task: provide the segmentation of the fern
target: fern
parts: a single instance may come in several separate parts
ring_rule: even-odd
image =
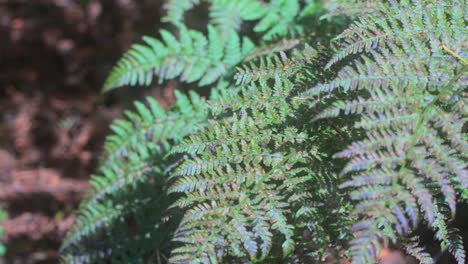
[[[185,246],[174,250],[171,262],[208,262],[217,263],[222,262],[224,251],[232,251],[235,256],[258,261],[264,259],[272,246],[274,237],[271,229],[281,234],[282,246],[286,257],[293,249],[293,226],[288,224],[287,215],[289,209],[286,202],[287,194],[295,191],[294,186],[299,182],[307,180],[306,175],[299,176],[301,170],[292,170],[294,164],[302,161],[301,153],[291,153],[287,145],[302,141],[307,137],[289,129],[283,132],[267,129],[268,123],[258,124],[251,118],[234,115],[233,119],[215,124],[200,137],[195,136],[178,147],[193,153],[202,153],[181,165],[174,175],[181,178],[171,189],[175,192],[186,192],[187,196],[179,200],[176,205],[182,207],[190,207],[175,235],[175,241],[185,242]],[[276,111],[275,117],[283,119],[288,108],[281,97],[278,107],[287,107]],[[278,146],[270,150],[264,147],[273,142],[274,137]],[[226,249],[226,241],[240,241]],[[236,127],[226,128],[227,123],[234,123]],[[237,227],[234,230],[227,227],[233,225]],[[274,120],[269,117],[262,120]],[[278,181],[284,181],[281,185]]]
[[[64,241],[62,247],[65,260],[72,263],[91,262],[111,256],[115,257],[114,252],[120,248],[134,248],[137,252],[126,252],[122,257],[142,258],[146,253],[149,241],[157,240],[160,245],[160,250],[164,250],[168,245],[166,238],[168,232],[165,228],[174,221],[167,218],[167,209],[174,197],[167,194],[167,173],[173,161],[163,159],[170,150],[170,145],[181,140],[184,136],[194,132],[202,127],[207,116],[207,109],[200,97],[193,93],[188,97],[178,93],[176,106],[165,112],[154,99],[148,98],[149,106],[147,107],[140,103],[135,104],[137,113],[127,112],[127,117],[132,121],[118,120],[111,126],[115,134],[108,137],[105,147],[107,155],[102,164],[99,176],[95,176],[91,182],[95,189],[80,208],[80,214],[72,230]],[[138,225],[138,230],[125,223],[131,219]],[[112,239],[105,239],[119,229],[119,235],[112,235]],[[146,223],[147,226],[141,226],[138,222]],[[160,161],[156,165],[155,160]]]
[[[239,30],[243,21],[259,20],[254,28],[254,32],[262,32],[262,40],[270,40],[288,35],[293,35],[303,31],[303,24],[298,21],[308,16],[313,15],[319,6],[318,1],[312,0],[301,1],[297,0],[275,0],[271,1],[249,0],[239,0],[235,1],[221,0],[205,0],[210,6],[210,23],[217,26],[223,32],[228,32],[232,29]],[[171,0],[165,6],[167,14],[162,21],[170,22],[178,26],[184,25],[184,13],[201,3],[199,0]]]
[[[254,32],[263,32],[263,39],[268,41],[290,35],[301,35],[305,30],[305,24],[300,21],[315,13],[318,8],[318,3],[313,0],[302,1],[296,0],[278,0],[276,1],[271,1],[266,10],[266,14],[257,24],[254,28]]]
[[[329,10],[325,15],[320,18],[324,19],[329,18],[337,16],[343,16],[343,15],[347,16],[356,17],[356,16],[375,12],[377,7],[380,5],[384,5],[388,4],[387,1],[375,0],[351,0],[353,1],[345,0],[333,0],[325,2],[325,7]]]
[[[353,1],[274,0],[268,1],[170,0],[166,5],[167,14],[165,18],[178,32],[160,31],[161,40],[145,37],[146,45],[136,45],[126,53],[107,80],[105,90],[126,85],[149,85],[157,75],[159,82],[179,77],[182,87],[194,82],[211,90],[211,97],[206,101],[191,90],[188,97],[177,91],[177,104],[164,111],[153,98],[147,104],[135,103],[136,112],[126,112],[127,119],[115,121],[111,127],[114,134],[108,137],[98,174],[92,178],[93,190],[80,207],[76,223],[62,245],[63,262],[71,263],[323,263],[333,259],[349,258],[354,263],[376,263],[382,248],[398,244],[422,263],[432,263],[434,259],[414,235],[417,227],[425,225],[432,229],[443,251],[449,251],[459,264],[466,259],[460,232],[451,226],[458,204],[468,201],[466,122],[467,52],[467,2],[454,0],[402,1],[365,0]],[[184,15],[197,6],[208,7],[207,32],[192,30]]]
[[[219,0],[212,0],[210,11],[210,23],[217,26],[221,32],[228,32],[233,29],[239,31],[243,21],[248,21],[260,19],[265,14],[266,10],[264,5],[259,1],[243,0],[239,1]]]
[[[242,42],[236,32],[231,31],[224,44],[221,40],[220,32],[212,27],[208,26],[208,38],[198,31],[186,29],[185,27],[180,27],[180,35],[179,39],[169,32],[164,30],[160,31],[163,42],[150,37],[144,37],[145,45],[136,44],[130,51],[125,54],[104,84],[104,89],[107,90],[124,85],[149,85],[153,79],[153,74],[158,75],[160,81],[180,77],[182,81],[190,83],[198,80],[200,86],[211,84],[228,71],[232,67],[239,63],[243,56],[247,55],[251,50],[253,44],[245,37]]]
[[[200,32],[188,29],[183,24],[183,14],[200,2],[192,0],[188,1],[170,1],[166,6],[168,13],[164,20],[177,26],[180,30],[178,38],[166,30],[160,30],[162,41],[147,36],[143,38],[145,45],[135,44],[118,63],[104,85],[104,90],[109,90],[124,85],[149,85],[153,80],[153,75],[157,75],[160,82],[178,77],[183,81],[188,83],[199,81],[199,86],[212,84],[220,77],[227,73],[252,51],[254,44],[246,37],[240,38],[235,30],[239,30],[242,21],[261,19],[253,29],[257,32],[262,32],[263,39],[270,40],[275,36],[283,36],[303,31],[303,26],[295,20],[305,18],[317,8],[317,4],[313,1],[309,0],[304,3],[303,11],[299,12],[301,6],[298,0],[290,1],[274,1],[265,7],[261,1],[240,1],[212,0],[210,13],[212,26],[208,25],[208,39]]]
[[[0,208],[0,223],[4,222],[7,218],[8,216],[7,214],[4,210]],[[4,244],[0,243],[0,256],[3,256],[6,252],[6,248]],[[2,238],[4,234],[5,231],[3,227],[0,226],[0,238]]]
[[[336,79],[329,83],[318,85],[313,92],[333,91],[341,87],[349,96],[344,100],[335,102],[334,106],[321,113],[317,118],[336,116],[341,113],[361,115],[361,119],[355,127],[365,129],[368,138],[362,141],[354,142],[348,149],[338,153],[337,157],[352,158],[342,173],[355,172],[352,180],[342,185],[351,188],[351,197],[359,202],[353,212],[362,219],[354,227],[356,238],[352,243],[351,251],[355,263],[372,263],[380,251],[380,242],[396,241],[400,235],[404,235],[417,226],[421,217],[436,231],[437,238],[452,252],[458,263],[464,263],[466,257],[460,246],[461,240],[450,237],[447,222],[451,217],[445,213],[444,207],[450,208],[452,217],[455,213],[457,189],[467,189],[468,184],[465,168],[467,141],[461,134],[466,118],[466,109],[462,98],[466,84],[466,67],[443,49],[443,44],[459,51],[467,48],[467,31],[462,12],[468,7],[458,1],[439,1],[432,3],[402,1],[392,4],[390,9],[377,8],[375,12],[362,17],[339,37],[343,45],[327,66],[354,54],[361,54],[350,65],[343,68]]]
[[[261,83],[265,83],[269,79],[277,78],[277,80],[283,80],[292,76],[302,68],[308,61],[307,57],[312,55],[316,51],[308,49],[304,51],[304,55],[300,55],[294,60],[287,57],[285,53],[280,51],[279,55],[260,57],[260,62],[258,67],[256,63],[249,63],[239,68],[234,78],[237,85],[249,83],[254,81],[258,81]]]
[[[266,11],[265,4],[260,1],[238,0],[240,1],[214,0],[206,0],[204,1],[210,3],[210,23],[219,28],[222,33],[229,33],[231,29],[239,30],[243,21],[256,20],[262,17]],[[174,25],[183,26],[185,21],[184,17],[185,13],[200,3],[200,0],[191,0],[185,1],[171,0],[164,6],[168,13],[163,19],[163,21],[173,23]]]
[[[229,97],[222,97],[218,101],[211,104],[217,118],[213,119],[211,126],[190,137],[173,149],[173,153],[183,152],[193,156],[177,168],[173,177],[178,179],[170,191],[186,194],[173,205],[177,207],[189,208],[175,234],[174,240],[185,244],[172,251],[171,263],[224,263],[229,255],[248,262],[267,261],[272,249],[281,248],[283,260],[304,258],[302,246],[312,242],[301,238],[306,229],[318,233],[327,224],[322,222],[320,227],[318,218],[330,220],[332,215],[326,216],[324,208],[333,185],[325,187],[320,185],[326,182],[334,183],[334,179],[316,167],[313,171],[311,164],[315,164],[322,156],[317,146],[311,150],[313,137],[308,136],[304,126],[300,132],[294,113],[306,103],[294,97],[303,87],[294,85],[292,80],[297,81],[304,77],[303,71],[316,53],[306,47],[300,54],[293,69],[286,65],[291,62],[284,53],[281,60],[276,56],[262,58],[259,65],[249,63],[249,72],[261,78],[249,79],[239,77],[240,82],[247,83],[237,95],[233,94]],[[302,218],[315,221],[294,226],[295,221]],[[320,189],[324,191],[318,195],[311,192]],[[238,76],[246,75],[242,71]],[[314,202],[307,201],[314,197]],[[337,219],[335,223],[343,223]],[[324,254],[318,250],[316,254]]]
[[[185,21],[184,20],[184,16],[186,12],[194,7],[200,3],[200,0],[168,0],[164,7],[167,13],[165,17],[163,17],[162,21],[167,22],[169,22],[177,26],[183,26]]]

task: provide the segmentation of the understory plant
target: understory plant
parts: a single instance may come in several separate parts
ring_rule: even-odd
[[[2,224],[6,221],[8,216],[6,211],[0,207],[0,224]],[[5,255],[6,251],[6,249],[5,245],[0,242],[0,256],[1,256]],[[0,239],[2,239],[4,235],[5,231],[5,229],[4,227],[0,225]]]
[[[466,167],[468,148],[466,134],[468,66],[468,8],[466,0],[322,0],[169,0],[165,6],[167,27],[156,37],[145,36],[142,43],[134,45],[117,64],[104,85],[105,91],[128,85],[150,85],[154,81],[178,80],[177,103],[165,110],[152,98],[135,103],[135,110],[126,112],[126,119],[113,121],[99,168],[91,181],[94,188],[80,206],[76,222],[64,241],[61,250],[63,263],[325,263],[347,259],[354,263],[377,263],[384,247],[399,246],[422,263],[434,263],[437,259],[420,243],[416,229],[423,226],[432,230],[442,252],[449,251],[456,263],[466,263],[461,234],[452,225],[459,204],[468,203],[468,178]],[[206,25],[193,24],[191,18],[207,7]]]

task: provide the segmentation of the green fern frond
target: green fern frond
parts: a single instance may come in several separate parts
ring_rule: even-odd
[[[406,253],[411,256],[415,257],[421,264],[433,264],[434,262],[433,258],[428,253],[424,252],[424,249],[419,247],[418,242],[416,241],[412,241],[414,242],[409,243],[408,242],[409,246],[405,247]]]
[[[0,223],[2,223],[6,220],[8,216],[6,210],[5,212],[3,208],[0,208]],[[6,251],[6,246],[4,244],[0,243],[0,256],[1,256],[5,255]],[[3,226],[0,226],[0,239],[4,236],[5,230]]]
[[[415,227],[420,215],[436,232],[438,239],[453,251],[458,263],[464,263],[464,253],[457,242],[450,240],[446,228],[449,217],[442,208],[448,207],[453,217],[455,210],[457,187],[468,188],[463,151],[468,145],[461,135],[467,114],[466,109],[459,107],[461,94],[465,86],[466,67],[444,51],[442,43],[446,43],[458,50],[467,50],[466,24],[459,11],[467,6],[457,1],[439,1],[430,5],[420,2],[401,1],[397,3],[393,2],[391,8],[378,10],[361,18],[339,37],[343,39],[344,47],[330,61],[329,66],[349,55],[369,52],[370,56],[363,54],[353,61],[353,65],[344,67],[333,82],[316,86],[313,93],[320,94],[340,89],[348,94],[348,99],[336,102],[317,118],[332,117],[342,114],[359,114],[360,120],[355,127],[366,129],[367,139],[354,143],[346,150],[335,156],[345,158],[352,158],[342,173],[354,173],[353,179],[342,185],[352,188],[351,197],[358,202],[353,214],[363,219],[354,228],[356,237],[353,241],[350,251],[355,263],[373,263],[380,250],[381,242],[395,241],[399,236],[407,234]],[[445,197],[443,202],[434,197]],[[447,98],[453,99],[448,104]]]
[[[271,230],[278,232],[281,236],[283,251],[284,255],[289,255],[293,248],[293,240],[294,229],[287,217],[289,210],[288,205],[279,194],[285,191],[293,191],[287,189],[288,179],[294,177],[294,171],[286,171],[277,169],[261,170],[258,166],[262,164],[271,167],[271,163],[291,167],[291,163],[283,164],[285,157],[278,155],[268,157],[265,153],[257,155],[250,155],[250,158],[242,160],[243,165],[236,170],[234,160],[224,162],[232,165],[225,165],[220,168],[192,173],[185,175],[185,179],[176,183],[174,191],[184,189],[188,196],[177,202],[179,206],[189,206],[195,209],[190,209],[186,214],[175,236],[175,241],[184,242],[183,253],[178,250],[174,251],[172,261],[176,262],[181,258],[193,261],[209,257],[216,258],[215,263],[222,263],[224,250],[241,259],[260,260],[266,258],[273,243]],[[197,181],[193,183],[187,183],[189,177],[193,180],[199,178],[214,178],[225,181],[210,181],[202,187],[203,181]],[[225,240],[236,241],[243,243],[238,245],[230,245],[220,242]],[[190,194],[191,184],[199,184],[199,188]],[[285,180],[282,185],[275,184],[274,180]],[[253,176],[245,171],[253,171],[255,167],[256,172]],[[210,248],[210,251],[204,251],[203,248]],[[228,228],[235,225],[236,229]]]
[[[149,85],[153,80],[153,76],[157,75],[160,82],[169,79],[180,77],[181,80],[188,83],[199,81],[200,86],[208,85],[214,82],[231,68],[236,65],[253,49],[253,45],[248,38],[244,37],[242,43],[238,34],[234,31],[230,31],[227,39],[223,42],[219,31],[212,26],[208,26],[208,39],[200,32],[188,29],[182,26],[180,29],[180,37],[177,38],[169,32],[164,30],[160,31],[162,41],[149,37],[144,37],[145,45],[135,44],[131,50],[127,52],[114,69],[104,84],[104,89],[108,90],[125,85]]]
[[[101,163],[105,167],[122,159],[129,159],[131,154],[141,152],[155,151],[160,152],[159,148],[164,147],[159,140],[169,138],[178,142],[182,140],[190,131],[195,131],[203,125],[199,121],[207,118],[207,109],[206,102],[199,97],[196,93],[190,92],[188,97],[182,94],[178,91],[175,91],[176,97],[176,104],[167,112],[161,107],[157,101],[152,98],[147,98],[148,104],[148,108],[139,102],[135,103],[136,112],[126,111],[125,114],[128,120],[117,120],[110,126],[114,134],[107,137],[104,147],[106,153]],[[173,131],[178,131],[181,133],[173,133]],[[141,142],[148,142],[142,145]]]
[[[233,29],[237,31],[239,30],[243,21],[257,20],[265,15],[266,8],[260,1],[254,0],[241,0],[237,1],[225,0],[211,0],[210,13],[210,23],[218,27],[221,32],[229,32]]]
[[[237,85],[253,82],[257,82],[263,83],[270,79],[278,79],[283,80],[287,79],[305,67],[310,61],[310,59],[316,55],[316,51],[309,47],[307,47],[301,51],[304,53],[298,55],[291,59],[281,50],[278,55],[260,57],[259,62],[250,62],[236,69],[238,70],[234,78]]]
[[[167,13],[166,14],[162,19],[163,22],[169,22],[179,27],[184,25],[184,17],[185,13],[196,5],[200,4],[200,0],[167,0],[167,2],[164,6],[164,10],[165,9]]]
[[[257,0],[239,0],[235,1],[223,0],[204,0],[210,4],[209,17],[210,15],[210,23],[214,25],[223,33],[233,30],[239,30],[243,21],[259,20],[253,30],[262,34],[262,39],[269,41],[280,36],[293,35],[297,34],[303,31],[302,27],[298,20],[302,19],[315,12],[319,5],[318,1],[312,0],[278,0],[266,2]],[[163,19],[163,21],[172,23],[177,26],[182,26],[184,23],[184,14],[196,5],[200,3],[200,0],[186,0],[180,1],[176,0],[172,0],[164,6],[168,13]]]
[[[201,128],[205,124],[208,112],[204,102],[196,93],[191,92],[189,97],[176,92],[177,103],[165,112],[154,99],[148,98],[149,106],[139,103],[135,104],[137,112],[126,112],[127,117],[133,122],[118,120],[111,126],[115,134],[108,137],[105,147],[107,153],[106,158],[102,163],[99,176],[95,176],[91,182],[94,187],[93,191],[80,207],[80,213],[73,228],[68,234],[63,243],[61,250],[67,262],[91,262],[116,256],[108,252],[116,251],[126,255],[132,255],[125,250],[120,252],[117,247],[125,247],[136,252],[133,257],[145,255],[140,251],[149,250],[153,252],[154,248],[146,248],[145,244],[150,240],[164,241],[169,239],[165,236],[169,233],[165,212],[176,197],[167,194],[167,172],[174,161],[163,158],[171,150],[171,144],[181,141],[183,137]],[[141,229],[137,233],[127,222],[129,218],[138,221]],[[162,242],[160,250],[168,246],[167,242]],[[114,232],[115,228],[121,231],[119,238]],[[100,240],[98,244],[92,241],[96,239]],[[151,211],[151,217],[146,216]],[[155,237],[158,233],[162,237]]]
[[[285,53],[280,52],[280,55],[269,55],[259,59],[260,63],[256,62],[249,62],[242,67],[238,68],[239,72],[234,77],[238,84],[242,84],[240,93],[234,92],[226,93],[217,100],[209,102],[211,109],[215,115],[228,111],[237,111],[244,113],[248,111],[253,111],[258,114],[269,107],[270,111],[266,111],[272,119],[266,117],[261,120],[276,122],[277,118],[275,115],[284,114],[290,111],[285,102],[286,98],[290,97],[292,90],[297,88],[290,79],[298,83],[304,74],[307,65],[318,52],[306,45],[303,49],[298,49],[295,61],[289,58]],[[281,111],[281,113],[273,107],[271,107],[276,105]],[[282,105],[286,108],[279,107]]]
[[[75,225],[82,228],[78,231],[76,230],[70,235],[62,246],[62,252],[63,260],[67,263],[99,263],[107,259],[125,257],[133,259],[135,263],[144,263],[143,259],[147,252],[152,252],[155,248],[148,248],[147,244],[151,242],[153,245],[161,250],[166,250],[168,237],[169,234],[164,232],[161,227],[170,228],[174,223],[164,220],[165,215],[161,214],[167,207],[171,201],[162,192],[154,193],[159,190],[152,186],[135,184],[139,187],[139,194],[128,195],[128,193],[115,198],[106,202],[102,202],[93,206],[81,207],[81,214]],[[140,224],[137,228],[129,225],[128,221]],[[160,204],[155,208],[154,204]]]
[[[287,105],[284,101],[287,97],[288,90],[292,86],[285,85],[289,80],[281,80],[277,78],[276,86],[274,91],[268,87],[251,84],[247,87],[241,87],[244,92],[242,96],[230,94],[226,94],[230,97],[223,97],[215,101],[210,103],[211,109],[215,115],[229,110],[234,111],[240,111],[245,113],[247,109],[252,109],[257,112],[260,112],[264,109],[271,106],[285,106],[286,108],[279,108],[267,113],[271,116],[280,115],[280,109],[283,115],[287,111]],[[262,120],[265,122],[275,122],[275,118],[271,120]]]
[[[263,57],[268,55],[277,54],[281,52],[285,52],[292,49],[301,44],[301,40],[293,38],[294,39],[280,40],[282,41],[272,43],[268,45],[258,47],[249,54],[245,59],[246,62],[249,62],[254,59]]]
[[[260,1],[244,0],[233,1],[223,0],[203,0],[210,4],[209,15],[210,19],[210,23],[218,28],[222,34],[229,34],[232,29],[238,31],[243,21],[256,20],[264,16],[266,5]],[[177,26],[184,26],[184,14],[202,1],[198,0],[170,0],[164,6],[167,12],[166,16],[163,19],[164,22],[169,22]]]
[[[274,87],[268,87],[266,77],[262,85],[256,86],[252,83],[238,95],[234,95],[230,99],[224,98],[220,101],[224,110],[213,110],[215,114],[228,110],[233,112],[212,123],[211,127],[198,134],[193,135],[174,148],[174,152],[186,152],[194,157],[184,162],[176,171],[173,177],[177,179],[170,191],[185,194],[174,206],[189,208],[175,236],[175,240],[185,244],[173,251],[171,261],[176,263],[212,261],[210,263],[222,263],[227,255],[248,261],[261,261],[267,257],[271,249],[279,242],[285,256],[290,255],[294,249],[294,229],[288,213],[307,192],[299,191],[300,182],[307,182],[309,178],[306,167],[296,167],[307,159],[305,152],[294,150],[293,146],[308,140],[307,135],[298,131],[294,128],[282,125],[291,113],[292,109],[288,102],[292,87],[290,81],[277,82]],[[241,101],[238,107],[226,100]],[[265,102],[265,97],[269,97],[275,101]],[[297,197],[288,200],[294,193]],[[226,241],[234,241],[230,246]],[[252,102],[246,104],[246,99]]]
[[[380,0],[333,0],[325,2],[324,7],[329,11],[320,18],[324,19],[336,16],[352,16],[350,17],[358,16],[370,13],[375,12],[379,6],[388,4],[387,1],[384,2]]]
[[[307,103],[298,104],[293,98],[304,87],[296,87],[292,81],[301,79],[307,71],[306,65],[315,54],[306,47],[297,51],[304,55],[297,58],[298,67],[290,70],[288,63],[273,63],[270,68],[276,74],[266,74],[263,78],[246,80],[239,92],[231,92],[210,103],[215,119],[211,121],[211,125],[199,133],[190,136],[173,149],[173,153],[187,153],[191,158],[178,167],[172,176],[176,181],[170,192],[185,194],[172,206],[188,209],[173,239],[183,245],[172,251],[171,263],[193,263],[197,262],[224,263],[230,256],[242,262],[262,262],[274,257],[273,248],[282,249],[280,259],[292,259],[312,253],[306,248],[314,241],[318,243],[332,240],[331,236],[346,233],[345,228],[329,231],[326,226],[344,222],[342,218],[336,219],[336,214],[327,212],[327,206],[340,200],[332,190],[336,185],[336,180],[325,172],[329,164],[317,165],[322,156],[311,142],[317,137],[308,135],[303,124],[295,123],[295,112]],[[322,237],[315,239],[302,239],[306,230]],[[322,248],[315,250],[315,259],[326,251]],[[316,134],[328,132],[322,128],[316,128]],[[305,223],[294,226],[300,218]],[[282,53],[283,61],[287,61],[286,55]],[[280,79],[279,72],[285,72]],[[259,72],[267,66],[261,66]]]
[[[257,24],[254,28],[254,32],[263,32],[263,40],[271,40],[278,36],[286,36],[289,34],[293,35],[298,33],[302,31],[302,28],[294,22],[300,11],[300,4],[299,0],[276,0],[278,1],[273,1],[267,6],[266,10],[266,14]]]
[[[411,234],[424,223],[431,229],[441,244],[441,251],[449,251],[460,264],[467,260],[460,232],[450,226],[460,202],[468,201],[468,180],[466,168],[468,145],[466,132],[468,71],[467,2],[454,0],[322,0],[167,0],[165,21],[176,27],[177,34],[162,30],[160,39],[144,37],[145,44],[135,46],[125,54],[104,85],[106,89],[127,85],[149,85],[157,75],[160,82],[175,78],[212,90],[208,101],[193,93],[188,97],[177,93],[177,104],[164,111],[155,100],[135,104],[136,112],[126,112],[126,119],[116,121],[111,125],[114,135],[108,137],[98,173],[92,180],[93,190],[82,204],[75,225],[64,242],[62,249],[63,262],[70,263],[318,263],[351,257],[353,263],[375,263],[383,247],[399,244],[423,263],[432,263],[433,259]],[[201,26],[186,20],[191,9],[209,7],[207,33],[188,28]]]
[[[270,1],[265,9],[265,15],[259,20],[254,28],[254,32],[262,33],[262,40],[269,41],[288,36],[299,36],[303,34],[305,30],[302,20],[314,14],[320,5],[320,1],[310,0],[277,0],[275,1]]]
[[[463,16],[463,10],[466,10],[466,4],[462,1],[450,0],[448,1],[438,1],[429,5],[419,1],[412,5],[410,1],[401,1],[398,5],[394,4],[390,7],[380,7],[374,12],[366,16],[361,18],[345,31],[336,39],[343,39],[343,46],[330,61],[327,67],[329,67],[338,61],[352,54],[371,51],[381,47],[386,48],[391,51],[395,48],[401,48],[404,52],[410,56],[415,53],[422,56],[438,58],[429,52],[441,54],[443,49],[443,44],[447,45],[449,41],[459,47],[468,32]],[[441,13],[440,10],[447,10],[449,13]],[[431,49],[425,49],[428,45]]]

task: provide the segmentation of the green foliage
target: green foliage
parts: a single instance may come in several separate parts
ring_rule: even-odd
[[[145,45],[135,44],[132,49],[125,54],[111,74],[104,85],[104,89],[107,90],[124,85],[149,85],[153,79],[153,74],[158,74],[160,82],[161,81],[178,77],[183,81],[189,83],[199,81],[200,86],[211,84],[228,71],[232,67],[239,63],[242,58],[252,50],[253,45],[248,38],[244,38],[241,45],[240,39],[237,33],[231,30],[228,36],[225,40],[220,36],[220,32],[213,27],[208,26],[208,39],[200,32],[188,29],[184,27],[180,27],[180,35],[178,39],[171,33],[165,30],[160,31],[163,42],[151,37],[144,37]]]
[[[342,15],[354,17],[365,14],[375,12],[376,8],[383,5],[387,6],[388,2],[389,1],[373,0],[331,0],[325,2],[325,6],[329,11],[321,18],[327,18],[335,16],[342,16]]]
[[[318,118],[353,114],[357,114],[361,117],[354,127],[366,130],[367,139],[353,142],[350,147],[335,156],[351,159],[342,173],[353,173],[353,178],[342,185],[350,188],[350,198],[360,201],[352,212],[361,219],[353,227],[356,237],[350,249],[355,263],[372,263],[382,243],[386,245],[416,228],[421,218],[433,229],[444,247],[451,251],[459,263],[464,263],[465,257],[459,236],[452,236],[447,223],[455,214],[458,190],[467,190],[468,180],[465,168],[467,145],[462,131],[467,112],[464,97],[466,82],[463,77],[468,67],[445,50],[444,46],[458,52],[468,49],[467,27],[462,14],[466,7],[458,1],[439,1],[432,3],[402,1],[398,3],[392,3],[390,8],[382,7],[360,18],[338,38],[343,44],[327,66],[354,54],[360,54],[339,71],[337,78],[330,82],[316,86],[314,93],[342,89],[348,95],[320,114]],[[428,257],[425,263],[433,263]]]
[[[382,247],[399,244],[422,263],[433,263],[433,258],[418,241],[413,231],[420,225],[431,227],[443,251],[448,250],[459,264],[466,262],[460,233],[450,226],[458,203],[466,203],[468,198],[466,123],[467,52],[468,48],[466,10],[466,2],[457,0],[399,1],[366,0],[350,1],[273,0],[269,1],[173,0],[166,4],[167,16],[163,19],[174,27],[178,33],[161,30],[161,40],[145,37],[146,45],[135,45],[120,61],[105,84],[105,90],[124,85],[150,85],[155,74],[162,81],[179,77],[182,85],[195,82],[211,89],[211,97],[206,101],[192,91],[186,96],[177,91],[177,104],[164,111],[153,98],[147,104],[135,102],[136,112],[126,112],[127,119],[115,121],[111,127],[114,134],[108,137],[98,174],[92,181],[94,189],[80,207],[77,221],[62,245],[63,262],[71,263],[322,263],[331,258],[349,258],[354,263],[376,263]],[[209,9],[206,33],[190,29],[185,17],[187,12],[203,4]]]
[[[4,222],[7,218],[7,214],[4,210],[0,208],[0,223]],[[5,245],[4,245],[0,243],[0,256],[2,256],[6,253],[6,249]],[[5,231],[4,228],[5,227],[0,226],[0,240],[3,236]]]
[[[289,124],[298,105],[291,101],[295,87],[288,77],[276,75],[276,80],[269,86],[264,75],[258,84],[252,83],[233,96],[217,103],[221,108],[220,117],[212,120],[211,126],[183,141],[173,152],[185,152],[192,157],[179,166],[172,176],[177,179],[170,192],[187,194],[176,202],[173,206],[189,208],[174,236],[175,241],[183,242],[184,246],[174,249],[170,263],[225,263],[226,252],[240,259],[258,262],[266,259],[272,248],[281,247],[285,257],[292,255],[295,245],[295,235],[294,218],[300,217],[291,213],[307,209],[302,207],[303,202],[311,195],[303,185],[312,180],[314,175],[305,165],[319,153],[308,153],[307,149],[301,150],[310,139],[306,133]],[[266,67],[262,64],[260,70]],[[282,68],[283,64],[277,64]]]
[[[184,137],[203,127],[208,113],[204,101],[195,93],[190,93],[190,98],[178,92],[176,105],[165,111],[154,99],[148,98],[148,107],[139,102],[135,103],[136,112],[126,111],[127,120],[116,120],[111,127],[115,134],[108,137],[105,147],[106,152],[98,174],[90,181],[94,187],[93,191],[80,207],[80,215],[62,245],[64,260],[68,263],[93,263],[108,257],[117,262],[127,263],[126,259],[132,259],[132,263],[145,263],[150,260],[159,259],[159,251],[163,252],[169,245],[167,236],[172,226],[179,220],[167,214],[168,208],[177,196],[167,194],[167,174],[175,160],[163,158],[171,149],[171,144],[177,144]]]
[[[178,26],[186,25],[184,14],[191,9],[202,2],[206,2],[210,4],[209,16],[210,18],[210,23],[219,28],[221,32],[228,32],[233,29],[239,31],[243,21],[259,20],[253,30],[262,34],[260,37],[264,40],[271,40],[275,38],[279,38],[304,31],[304,23],[300,23],[300,21],[314,14],[319,7],[318,1],[314,0],[275,0],[267,2],[265,1],[240,0],[233,1],[227,0],[169,0],[165,6],[167,10],[167,14],[162,20]]]

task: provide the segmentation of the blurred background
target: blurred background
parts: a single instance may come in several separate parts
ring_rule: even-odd
[[[101,94],[101,87],[111,68],[125,51],[144,34],[155,35],[159,27],[163,0],[0,0],[0,206],[7,211],[8,217],[1,225],[5,231],[1,242],[7,247],[6,255],[0,258],[0,264],[57,263],[57,250],[65,233],[73,223],[72,213],[77,207],[87,189],[89,176],[95,168],[111,120],[121,115],[122,109],[130,106],[133,100],[149,95],[156,97],[164,106],[173,102],[172,85],[147,89],[124,88],[110,93]]]

